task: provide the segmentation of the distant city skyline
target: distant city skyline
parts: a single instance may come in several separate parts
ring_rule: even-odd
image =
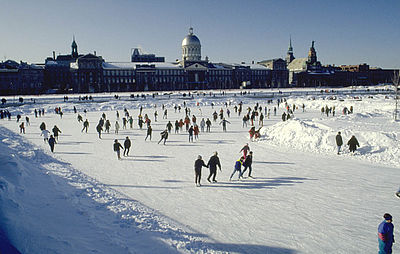
[[[291,35],[294,54],[296,58],[306,57],[312,41],[314,41],[318,59],[322,64],[349,65],[368,63],[371,67],[400,68],[400,21],[397,16],[400,10],[400,1],[395,0],[383,1],[358,0],[350,1],[264,1],[260,0],[248,1],[227,0],[215,1],[207,0],[201,1],[183,0],[162,1],[146,0],[125,1],[121,0],[111,1],[98,0],[46,1],[42,0],[34,1],[4,1],[0,10],[2,34],[0,41],[1,60],[26,61],[30,63],[41,63],[55,51],[56,55],[71,53],[71,44],[74,35],[80,55],[95,52],[109,62],[130,62],[131,48],[140,47],[146,52],[165,57],[166,61],[171,62],[181,58],[181,42],[192,26],[202,45],[202,58],[209,57],[210,61],[232,63],[258,61],[276,58],[285,58]]]

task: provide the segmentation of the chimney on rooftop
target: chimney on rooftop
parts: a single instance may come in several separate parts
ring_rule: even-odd
[[[96,56],[96,51],[94,51],[94,55]]]
[[[55,51],[53,51],[53,60],[57,59],[55,57]]]

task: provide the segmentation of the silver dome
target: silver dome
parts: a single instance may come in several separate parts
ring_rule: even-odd
[[[201,46],[200,41],[197,36],[193,35],[193,28],[190,28],[189,33],[183,40],[182,42],[182,46]]]

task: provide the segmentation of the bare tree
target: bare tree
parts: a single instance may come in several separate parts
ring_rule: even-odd
[[[399,74],[399,70],[395,70],[393,74],[392,82],[394,87],[395,95],[395,105],[394,116],[394,120],[397,121],[398,119],[399,112],[398,108],[399,102],[398,104],[399,96],[398,94],[399,90],[400,78]]]

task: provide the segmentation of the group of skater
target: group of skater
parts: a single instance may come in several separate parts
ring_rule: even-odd
[[[217,167],[222,172],[221,164],[218,155],[217,151],[209,158],[207,165],[200,154],[195,161],[194,165],[195,177],[195,185],[200,188],[201,184],[201,177],[202,167],[209,168],[210,172],[209,176],[207,177],[207,181],[211,183],[217,183],[216,177],[217,171]],[[252,171],[253,153],[250,149],[248,143],[238,152],[244,154],[236,161],[234,165],[232,174],[230,176],[229,181],[232,181],[233,176],[238,172],[238,180],[244,179],[244,173],[249,170],[248,174],[248,178],[253,178],[252,174],[251,176]],[[243,171],[241,170],[243,166]]]

